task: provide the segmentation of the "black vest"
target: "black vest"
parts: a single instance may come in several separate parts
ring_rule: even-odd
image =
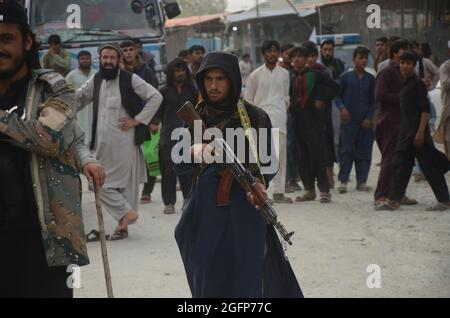
[[[133,118],[141,112],[144,106],[142,99],[135,93],[132,83],[132,79],[133,73],[124,70],[120,70],[119,75],[119,84],[121,99],[121,103],[130,117]],[[91,150],[94,149],[96,136],[98,113],[99,97],[101,84],[103,80],[99,72],[94,77],[93,109],[92,137],[90,146]],[[135,144],[138,146],[142,145],[144,141],[150,139],[150,133],[148,128],[145,124],[141,124],[135,127]]]

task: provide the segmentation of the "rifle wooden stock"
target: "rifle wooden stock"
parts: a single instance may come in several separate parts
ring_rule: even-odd
[[[189,127],[194,128],[195,121],[201,121],[203,130],[206,128],[201,118],[195,110],[195,108],[193,104],[189,101],[188,101],[178,110],[177,115],[179,117],[185,122],[187,123]]]

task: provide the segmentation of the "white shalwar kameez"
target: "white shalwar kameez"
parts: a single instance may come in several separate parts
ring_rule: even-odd
[[[136,146],[134,141],[135,127],[126,131],[122,131],[119,125],[119,120],[123,118],[130,118],[121,102],[119,82],[119,75],[113,80],[103,80],[100,88],[98,110],[96,137],[94,151],[97,160],[104,166],[106,174],[106,182],[101,191],[102,203],[113,218],[119,221],[131,210],[138,211],[139,199],[139,184],[147,182],[147,172],[142,147]],[[134,118],[147,126],[159,108],[162,101],[162,97],[159,91],[136,75],[132,75],[132,85],[136,94],[146,103],[142,111]],[[75,93],[81,108],[93,101],[94,85],[94,76]]]

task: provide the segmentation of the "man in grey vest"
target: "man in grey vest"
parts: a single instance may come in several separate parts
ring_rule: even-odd
[[[99,47],[100,65],[100,71],[75,92],[80,110],[93,101],[94,113],[91,147],[94,151],[97,160],[105,166],[107,180],[101,192],[102,203],[113,218],[118,221],[118,225],[110,240],[125,239],[128,235],[128,225],[136,222],[139,216],[138,212],[139,198],[139,185],[146,182],[147,176],[145,162],[141,146],[146,137],[141,134],[148,132],[147,126],[159,108],[163,98],[156,89],[136,75],[124,70],[119,70],[119,63],[122,53],[120,47],[116,44],[105,44]]]

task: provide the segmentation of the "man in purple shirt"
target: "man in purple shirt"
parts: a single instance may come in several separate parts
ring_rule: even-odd
[[[445,211],[450,209],[450,196],[448,187],[445,179],[445,175],[450,169],[450,163],[445,155],[434,147],[434,143],[431,137],[429,126],[429,117],[431,107],[426,85],[416,74],[415,69],[420,57],[413,51],[407,51],[400,57],[400,67],[402,75],[405,80],[401,92],[401,123],[398,141],[392,163],[393,174],[391,184],[389,198],[385,203],[378,206],[376,210],[387,211],[399,210],[401,204],[399,202],[404,195],[411,175],[415,160],[417,160],[437,200],[437,204],[427,209],[427,211]]]

